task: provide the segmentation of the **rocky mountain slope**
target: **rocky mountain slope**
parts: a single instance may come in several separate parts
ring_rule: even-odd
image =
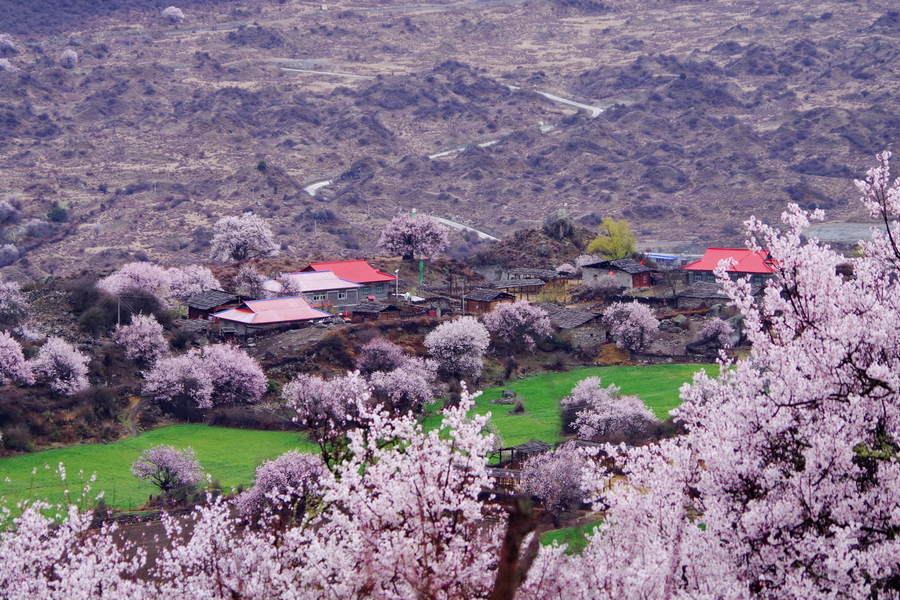
[[[613,4],[551,0],[429,5],[365,0],[326,5],[286,1],[184,5],[185,23],[163,21],[157,7],[103,12],[52,35],[37,25],[2,52],[12,68],[0,73],[0,163],[3,169],[0,218],[7,275],[22,278],[109,267],[138,256],[173,264],[207,261],[211,225],[220,217],[251,210],[268,219],[286,253],[298,257],[372,255],[379,230],[396,213],[412,209],[456,219],[499,237],[536,225],[552,210],[564,207],[581,226],[593,227],[604,216],[629,219],[642,242],[739,243],[741,221],[753,213],[773,221],[788,202],[829,209],[829,218],[840,221],[865,218],[848,200],[856,197],[852,183],[900,133],[896,104],[900,47],[900,17],[889,2],[654,2],[627,0]],[[461,257],[484,248],[473,236],[456,236],[451,252]],[[539,91],[605,110],[601,114],[553,101]],[[65,48],[78,52],[75,65],[60,59]],[[320,181],[332,181],[310,195],[303,188]]]

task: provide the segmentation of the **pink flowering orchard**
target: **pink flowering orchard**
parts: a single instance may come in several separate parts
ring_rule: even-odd
[[[823,216],[791,207],[780,230],[751,219],[747,223],[751,247],[765,247],[778,262],[777,273],[756,299],[747,280],[730,281],[722,264],[719,278],[741,313],[752,350],[746,359],[724,363],[718,375],[700,374],[681,390],[684,402],[677,412],[688,433],[656,444],[602,447],[602,469],[589,461],[579,474],[582,493],[605,515],[581,554],[567,554],[561,545],[540,546],[527,513],[486,503],[479,496],[492,483],[485,464],[492,438],[484,433],[488,417],[468,415],[473,399],[464,390],[459,406],[445,409],[441,426],[426,433],[411,415],[393,416],[371,401],[369,385],[357,374],[349,374],[339,388],[320,380],[302,380],[289,392],[300,419],[340,428],[340,460],[326,461],[312,510],[291,526],[253,528],[221,498],[195,510],[190,528],[174,517],[165,517],[168,539],[153,562],[142,548],[123,548],[110,529],[89,530],[90,518],[72,508],[59,527],[29,507],[0,538],[0,593],[4,598],[439,599],[541,600],[624,599],[900,599],[900,245],[890,229],[861,244],[862,253],[849,259],[802,235],[811,219]],[[900,216],[900,185],[890,179],[887,152],[860,186],[870,214],[889,225]],[[545,467],[557,481],[576,481],[570,463]],[[324,392],[344,392],[344,403],[333,402]],[[556,491],[532,488],[549,499]]]

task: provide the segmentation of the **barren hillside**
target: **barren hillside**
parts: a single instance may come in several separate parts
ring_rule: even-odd
[[[182,4],[187,19],[179,24],[163,20],[157,6],[111,8],[54,26],[9,29],[16,47],[2,52],[13,68],[0,73],[0,157],[4,172],[0,217],[8,274],[24,278],[111,266],[138,255],[169,263],[205,262],[210,228],[219,217],[251,210],[266,218],[291,256],[369,255],[385,220],[410,208],[459,220],[500,237],[539,223],[551,210],[563,207],[584,226],[594,226],[602,216],[628,217],[642,241],[739,242],[741,221],[752,213],[773,221],[788,201],[829,209],[830,220],[859,220],[852,183],[900,133],[896,107],[900,46],[900,17],[887,2],[616,2],[541,0],[430,4],[360,1],[325,5],[286,1]],[[460,256],[478,249],[478,244],[458,236],[451,251]],[[601,114],[549,99],[541,92],[604,110]],[[325,180],[332,182],[310,195],[303,187]],[[60,58],[66,48],[78,53],[74,65]]]

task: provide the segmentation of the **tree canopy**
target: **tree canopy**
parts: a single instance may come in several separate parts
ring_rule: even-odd
[[[629,223],[624,219],[616,221],[609,217],[605,217],[599,227],[599,235],[591,241],[586,250],[590,253],[599,253],[609,259],[625,258],[634,255],[636,238],[630,227]]]

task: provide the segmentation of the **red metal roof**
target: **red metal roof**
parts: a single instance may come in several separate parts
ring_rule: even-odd
[[[333,316],[329,313],[313,308],[301,297],[288,297],[263,300],[246,301],[240,307],[215,313],[213,316],[220,319],[254,325],[280,323],[323,318]]]
[[[345,261],[318,263],[312,263],[302,271],[324,271],[329,270],[334,272],[337,277],[362,284],[378,283],[383,282],[393,282],[397,278],[393,275],[384,273],[372,267],[364,260],[351,260]]]
[[[774,274],[778,262],[770,258],[768,250],[760,250],[756,252],[746,249],[708,248],[701,259],[683,267],[684,270],[703,271],[714,271],[718,266],[720,261],[731,257],[736,263],[729,268],[727,272],[762,274]]]

